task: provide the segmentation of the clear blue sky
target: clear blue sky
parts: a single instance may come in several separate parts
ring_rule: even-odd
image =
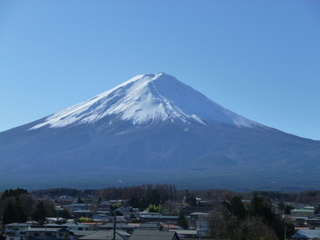
[[[0,0],[0,132],[38,119],[95,96],[139,74],[164,72],[173,76],[191,86],[222,106],[256,122],[299,136],[320,140],[320,1],[233,1],[185,0],[103,1],[99,0],[51,1],[8,1]]]

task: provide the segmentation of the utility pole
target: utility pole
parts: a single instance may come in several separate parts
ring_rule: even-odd
[[[284,240],[286,240],[286,224],[284,227]]]
[[[47,224],[45,219],[45,227],[44,240],[46,240],[46,236]]]
[[[202,236],[201,227],[201,220],[200,223],[200,231],[199,238],[200,240]]]
[[[113,240],[117,239],[116,238],[116,213],[117,212],[113,211],[114,216],[113,227]]]

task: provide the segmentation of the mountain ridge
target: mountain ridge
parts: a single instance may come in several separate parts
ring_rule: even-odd
[[[169,121],[181,121],[187,123],[191,120],[205,124],[205,122],[225,123],[248,127],[257,126],[262,126],[262,125],[249,120],[222,107],[209,99],[197,91],[179,81],[173,77],[164,73],[150,74],[139,75],[114,88],[86,101],[63,110],[48,117],[44,123],[32,127],[31,129],[35,129],[47,125],[54,127],[62,127],[71,124],[92,123],[108,115],[121,115],[121,120],[132,120],[134,125],[143,125],[150,122]],[[208,112],[208,108],[213,110]]]
[[[56,187],[98,188],[120,184],[130,185],[148,183],[172,183],[181,188],[224,188],[240,190],[253,189],[272,189],[282,190],[288,188],[307,189],[320,187],[319,180],[320,142],[291,135],[249,120],[226,109],[171,76],[162,73],[156,74],[139,75],[108,91],[49,116],[21,126],[0,133],[0,169],[5,180],[0,184],[0,188],[17,187],[33,188]],[[154,117],[156,121],[148,121]]]

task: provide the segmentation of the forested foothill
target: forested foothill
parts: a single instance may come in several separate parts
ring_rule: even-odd
[[[238,192],[219,189],[198,190],[178,189],[173,184],[148,184],[144,185],[116,188],[111,187],[100,190],[81,190],[70,188],[64,188],[46,189],[29,192],[24,189],[8,189],[0,194],[0,211],[3,226],[10,223],[24,223],[31,220],[34,224],[41,225],[48,221],[48,217],[57,219],[58,223],[62,223],[68,219],[74,219],[78,221],[93,221],[92,217],[102,209],[108,210],[110,215],[113,211],[118,215],[126,215],[121,209],[129,209],[131,218],[127,218],[128,223],[139,221],[139,215],[142,211],[169,216],[177,216],[175,224],[184,229],[198,229],[200,217],[194,218],[190,211],[207,212],[202,216],[201,221],[205,221],[207,230],[206,236],[216,239],[282,239],[286,236],[291,236],[294,232],[294,224],[283,218],[284,214],[290,214],[290,210],[299,205],[307,205],[314,206],[314,214],[319,214],[320,191],[284,192],[261,191],[243,192]],[[89,216],[74,215],[72,204],[81,204],[93,214]],[[108,214],[105,210],[103,214]]]

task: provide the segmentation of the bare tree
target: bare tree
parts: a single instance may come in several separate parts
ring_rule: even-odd
[[[23,213],[27,216],[29,216],[31,214],[33,207],[36,204],[36,200],[34,196],[30,194],[21,194],[20,197],[20,204],[23,210]]]
[[[54,206],[54,202],[52,200],[48,199],[43,199],[42,201],[46,212],[46,216],[51,217],[55,217],[57,216],[56,213]]]
[[[224,239],[228,238],[233,239],[233,235],[234,235],[237,228],[237,219],[234,215],[230,214],[230,213],[225,205],[219,205],[219,206],[215,208],[211,211],[209,213],[206,220],[208,224],[209,233],[208,231],[209,237],[211,237],[217,239]]]
[[[235,234],[233,239],[236,240],[240,240],[244,239],[249,240],[275,240],[279,239],[276,234],[274,230],[263,222],[262,218],[258,217],[249,217],[242,221],[241,222],[236,234]]]
[[[179,212],[181,208],[181,203],[176,202],[176,201],[169,200],[163,203],[163,212],[167,214],[168,215],[178,215]]]

